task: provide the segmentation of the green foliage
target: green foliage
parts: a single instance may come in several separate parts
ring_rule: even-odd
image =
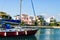
[[[38,25],[43,26],[43,24],[45,20],[44,20],[42,17],[38,23],[41,23]]]
[[[25,26],[25,23],[23,22],[20,23],[21,26]]]
[[[57,22],[57,26],[60,26],[60,22]]]
[[[57,23],[50,23],[49,26],[57,26]]]
[[[38,25],[37,20],[36,20],[34,24],[35,24],[36,27]]]

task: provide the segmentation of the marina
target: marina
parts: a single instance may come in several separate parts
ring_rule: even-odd
[[[60,40],[60,13],[59,15],[60,11],[60,5],[59,7],[60,3],[59,5],[60,1],[58,0],[59,1],[53,0],[2,0],[4,1],[0,0],[0,40]]]
[[[31,35],[33,36],[22,36],[10,37],[0,37],[0,40],[60,40],[60,29],[39,29],[35,35],[36,36]]]

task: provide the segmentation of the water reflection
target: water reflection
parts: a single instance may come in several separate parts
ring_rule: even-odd
[[[40,29],[40,33],[39,38],[41,40],[60,40],[60,29]]]
[[[50,36],[49,35],[51,34],[51,30],[49,29],[42,29],[41,28],[40,33],[39,39],[44,40],[50,40]]]
[[[35,36],[17,36],[15,37],[0,37],[0,40],[37,40]]]

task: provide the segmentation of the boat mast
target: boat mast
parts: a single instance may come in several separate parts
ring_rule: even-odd
[[[22,0],[20,0],[20,21],[21,19],[21,14],[22,4]],[[21,22],[22,22],[22,21],[21,20]],[[21,28],[21,25],[20,26]]]

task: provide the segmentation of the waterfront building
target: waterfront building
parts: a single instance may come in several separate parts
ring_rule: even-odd
[[[56,22],[56,20],[54,16],[53,16],[51,17],[50,18],[50,22],[52,23]]]
[[[46,18],[47,25],[52,26],[57,25],[56,18],[53,16],[49,17],[47,20]]]
[[[22,23],[23,22],[25,23],[23,24],[29,25],[33,25],[34,19],[33,21],[34,17],[30,16],[29,16],[26,14],[21,14],[21,19],[20,17],[20,15],[15,16],[15,20],[20,20],[20,18]]]
[[[53,22],[55,20],[56,21],[55,17],[53,16],[52,16],[47,19],[46,20],[47,23]]]
[[[21,15],[21,19],[25,24],[29,25],[33,25],[33,19],[35,19],[31,16],[26,15],[28,14],[23,14]]]
[[[53,15],[50,19],[50,25],[52,26],[56,26],[57,25],[56,20]]]
[[[57,24],[56,20],[54,16],[53,16],[51,17],[50,18],[50,24],[48,25],[52,26],[56,26]]]

